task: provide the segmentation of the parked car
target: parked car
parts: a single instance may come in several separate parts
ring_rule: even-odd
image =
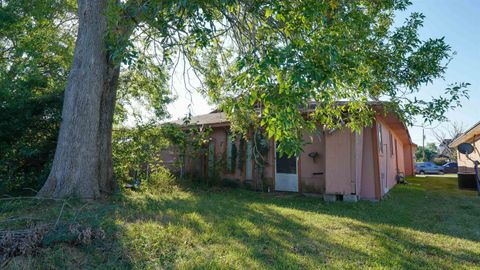
[[[437,165],[432,162],[418,162],[415,164],[415,168],[416,174],[422,174],[420,175],[427,174],[443,174],[444,172],[444,167],[442,166]]]
[[[443,168],[444,173],[456,173],[454,174],[458,173],[458,164],[455,162],[449,162],[443,165],[444,170]]]

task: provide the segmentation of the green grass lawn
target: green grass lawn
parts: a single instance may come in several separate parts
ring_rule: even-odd
[[[240,189],[218,188],[206,189],[197,187],[183,188],[155,195],[143,194],[128,194],[101,202],[87,203],[72,200],[67,203],[26,200],[0,201],[0,230],[47,221],[55,222],[63,206],[60,223],[74,221],[105,230],[106,238],[86,245],[73,245],[60,242],[47,244],[34,255],[13,258],[6,266],[11,269],[40,268],[54,268],[195,269],[352,269],[364,268],[385,269],[467,269],[480,268],[480,199],[474,191],[461,191],[457,189],[456,178],[446,176],[409,178],[410,185],[397,185],[385,200],[376,203],[370,202],[348,203],[341,202],[327,203],[318,198],[289,195],[260,193]],[[4,221],[19,216],[37,217],[41,220],[13,221]]]

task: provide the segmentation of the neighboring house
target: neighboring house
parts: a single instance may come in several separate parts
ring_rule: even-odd
[[[474,147],[474,152],[468,156],[472,159],[480,161],[480,154],[479,150],[480,144],[480,122],[477,123],[458,137],[452,141],[448,146],[455,149],[462,143],[471,143]],[[459,184],[462,187],[471,188],[475,188],[474,171],[474,163],[463,154],[462,154],[457,151],[458,175],[459,180]],[[468,186],[462,186],[466,183],[472,183],[470,184],[465,184]]]
[[[380,200],[397,182],[397,175],[409,176],[414,174],[414,156],[416,145],[412,143],[407,127],[401,121],[394,113],[383,113],[384,108],[382,103],[372,103],[377,113],[372,127],[365,127],[361,133],[354,133],[349,129],[345,128],[340,130],[325,130],[321,127],[313,134],[304,133],[303,138],[307,142],[301,154],[295,157],[279,156],[275,149],[274,139],[263,142],[269,146],[264,156],[266,166],[256,166],[253,140],[232,140],[229,131],[230,124],[223,112],[213,112],[209,114],[192,117],[190,126],[211,128],[209,144],[205,146],[204,157],[197,157],[186,155],[184,168],[188,174],[198,177],[208,177],[214,173],[218,173],[221,178],[245,182],[257,187],[261,187],[265,190],[295,192],[307,194],[322,194],[325,199],[332,200],[340,199],[347,200],[365,199],[370,200]],[[175,160],[171,152],[162,157],[166,160]],[[220,168],[215,166],[217,160],[225,160]],[[181,120],[176,122],[181,125]]]

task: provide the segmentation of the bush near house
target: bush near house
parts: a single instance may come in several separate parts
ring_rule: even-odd
[[[168,147],[169,142],[162,134],[162,130],[154,126],[148,125],[129,129],[126,128],[114,130],[112,135],[113,160],[115,176],[120,186],[124,186],[125,184],[132,183],[135,177],[145,183],[150,178],[150,174],[155,173],[159,170],[163,172],[163,168],[159,165],[161,161],[159,157],[159,152],[164,148]]]

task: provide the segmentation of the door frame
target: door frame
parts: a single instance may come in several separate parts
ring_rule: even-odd
[[[274,190],[277,191],[276,187],[277,185],[278,178],[277,167],[277,157],[276,142],[274,139],[274,146],[273,150],[274,157],[273,155],[274,161],[274,180],[275,178],[274,185]],[[296,191],[284,191],[287,192],[300,192],[300,172],[299,170],[300,158],[299,156],[295,156],[296,162],[296,174],[295,172],[296,178]]]

